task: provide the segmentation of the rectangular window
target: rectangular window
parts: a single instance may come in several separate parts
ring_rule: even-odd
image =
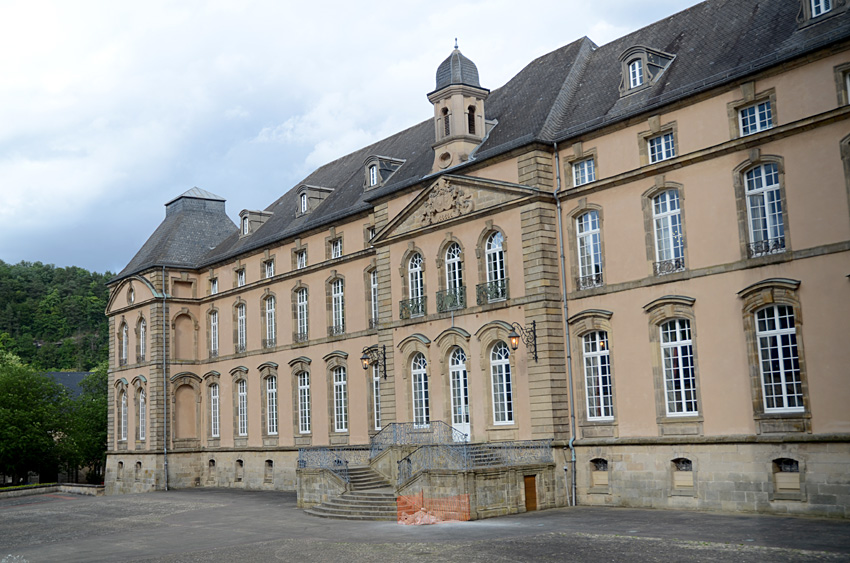
[[[216,438],[220,437],[219,418],[219,387],[217,383],[210,386],[210,419],[211,427],[210,425],[211,437]]]
[[[245,380],[240,380],[238,383],[238,403],[237,407],[238,425],[238,436],[247,436],[247,384]]]
[[[372,367],[373,404],[374,424],[374,429],[379,430],[382,428],[381,423],[381,408],[380,385],[380,370],[379,365],[375,364]]]
[[[664,323],[660,328],[661,336],[661,345],[666,401],[666,411],[668,416],[685,416],[698,414],[695,371],[690,324],[687,319],[675,319]]]
[[[210,280],[210,295],[214,295],[218,294],[218,278],[214,278]]]
[[[773,127],[771,102],[768,100],[739,110],[740,134],[744,136],[768,129]]]
[[[275,273],[275,264],[273,260],[269,260],[264,262],[264,276],[266,279],[274,277]]]
[[[241,269],[237,271],[237,287],[241,287],[245,285],[246,284],[245,269]]]
[[[601,242],[598,211],[593,210],[580,215],[576,220],[579,274],[578,289],[587,289],[593,287],[601,286],[603,282],[601,256]]]
[[[747,211],[749,216],[750,244],[749,253],[751,257],[785,251],[784,225],[778,167],[775,163],[768,163],[754,168],[746,172]]]
[[[297,292],[296,314],[297,328],[296,341],[301,342],[305,342],[308,337],[308,295],[306,289],[302,289]]]
[[[513,424],[513,412],[511,366],[509,361],[510,353],[507,346],[504,342],[498,342],[491,351],[491,371],[493,398],[493,407],[494,423],[498,425],[505,424]]]
[[[237,353],[244,352],[246,349],[246,308],[244,304],[237,305]]]
[[[336,239],[331,242],[331,258],[338,258],[342,256],[342,239]]]
[[[677,190],[669,190],[660,194],[653,199],[653,215],[656,255],[655,271],[656,275],[661,275],[680,271],[685,268],[684,259],[684,250],[679,197]]]
[[[641,59],[636,59],[632,61],[628,64],[629,72],[629,84],[630,88],[635,88],[643,84],[642,61]]]
[[[344,367],[336,367],[333,372],[334,390],[334,432],[345,432],[348,430],[347,423],[347,383],[346,371]]]
[[[812,17],[816,17],[828,12],[832,10],[832,0],[811,0]]]
[[[669,132],[649,139],[647,140],[649,152],[649,162],[653,163],[676,157],[673,132]]]
[[[612,382],[611,377],[607,331],[596,331],[583,336],[583,349],[586,395],[586,403],[588,420],[613,420]]]
[[[591,159],[584,160],[573,164],[574,186],[580,186],[584,184],[590,183],[595,181],[595,168],[594,161],[591,157]]]
[[[121,396],[121,440],[126,442],[127,438],[128,416],[128,411],[126,391]]]
[[[265,347],[274,347],[276,344],[276,301],[274,296],[270,296],[265,300],[266,310],[266,338]]]
[[[278,433],[277,396],[277,392],[276,377],[271,377],[267,378],[267,433],[270,435],[275,435]]]
[[[378,317],[378,275],[377,270],[372,270],[370,273],[370,287],[371,309],[371,317],[369,325],[371,329],[377,327]]]
[[[146,439],[146,395],[143,389],[139,395],[139,439],[143,441]]]
[[[332,320],[333,324],[332,331],[334,335],[336,335],[344,333],[344,284],[343,280],[337,279],[332,282]]]
[[[305,250],[301,250],[296,252],[296,269],[302,269],[306,267],[307,263],[307,254]]]
[[[372,164],[369,168],[369,186],[376,186],[378,183],[378,179],[377,166]]]
[[[373,226],[368,228],[368,236],[369,240],[375,239],[374,238],[376,234],[376,227]]]
[[[139,361],[144,361],[146,356],[146,322],[143,318],[139,325]]]
[[[803,396],[796,334],[795,319],[792,307],[782,305],[775,305],[759,310],[756,314],[756,332],[759,354],[759,365],[762,378],[765,412],[799,412],[804,410]]]
[[[310,433],[311,422],[310,403],[310,378],[308,372],[300,372],[298,376],[299,418],[299,433],[303,434]]]
[[[210,313],[210,357],[218,357],[219,330],[218,323],[218,311],[214,311]]]

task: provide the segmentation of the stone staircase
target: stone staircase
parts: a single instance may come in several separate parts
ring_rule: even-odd
[[[349,467],[350,490],[339,497],[331,499],[321,504],[305,510],[309,514],[319,517],[352,520],[391,521],[397,521],[397,505],[395,492],[391,485],[379,474],[367,466],[360,467]]]

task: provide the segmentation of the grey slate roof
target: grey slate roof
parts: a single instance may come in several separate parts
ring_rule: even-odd
[[[451,54],[438,67],[436,74],[436,91],[450,85],[465,85],[480,88],[479,75],[477,67],[472,61],[463,55],[456,46]]]
[[[534,142],[579,140],[583,134],[730,82],[836,42],[850,38],[850,10],[836,9],[836,13],[804,27],[797,24],[800,0],[708,0],[598,48],[586,36],[534,60],[505,85],[491,92],[485,103],[485,118],[499,122],[473,154],[471,161],[446,170],[455,174],[477,162]],[[250,236],[240,237],[235,226],[220,215],[188,214],[177,219],[168,217],[116,280],[153,265],[208,266],[316,228],[322,228],[371,209],[370,201],[418,183],[431,174],[434,134],[431,119],[322,166],[266,208],[274,214]],[[620,95],[621,66],[619,57],[626,49],[639,45],[676,56],[655,84],[625,96]],[[384,186],[365,192],[363,162],[373,155],[383,155],[405,161]],[[296,218],[296,188],[302,184],[332,188],[333,192],[311,213]],[[460,64],[461,80],[477,82],[477,67],[457,50],[439,66],[436,82],[455,81],[455,63]],[[193,196],[186,193],[181,201],[191,201]]]
[[[93,372],[45,372],[45,374],[68,389],[72,397],[76,397],[80,395],[82,391],[80,383],[83,379]]]

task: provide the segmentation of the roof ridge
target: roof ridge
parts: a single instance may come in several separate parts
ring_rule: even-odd
[[[566,109],[576,94],[593,52],[597,47],[589,37],[585,36],[578,40],[581,44],[569,71],[563,81],[562,86],[554,101],[550,110],[540,129],[539,137],[547,139],[552,137],[559,131]]]

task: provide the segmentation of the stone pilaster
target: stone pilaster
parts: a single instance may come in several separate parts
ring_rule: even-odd
[[[548,191],[554,191],[553,156],[549,151],[537,149],[529,152],[523,155],[518,158],[518,179],[519,183],[525,185]]]

